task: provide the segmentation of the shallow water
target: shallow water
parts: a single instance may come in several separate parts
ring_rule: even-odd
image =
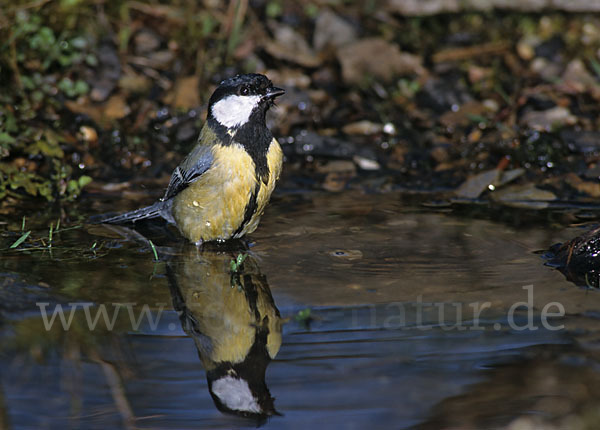
[[[537,251],[581,233],[577,228],[556,228],[544,221],[520,227],[408,204],[401,194],[365,195],[350,193],[276,196],[247,250],[241,246],[198,249],[182,245],[155,226],[139,230],[157,246],[158,263],[147,239],[128,230],[89,225],[56,233],[50,248],[4,251],[0,265],[1,428],[252,428],[259,424],[267,428],[462,428],[498,428],[527,424],[532,428],[596,428],[600,399],[599,335],[600,331],[600,294],[573,286],[557,271],[543,265]],[[67,318],[75,307],[70,328],[64,331],[58,318],[46,331],[40,309],[51,315],[60,304]],[[101,317],[92,331],[89,323],[101,308],[111,317],[119,309],[111,330]],[[216,409],[220,406],[246,407],[248,418]],[[249,382],[234,386],[237,399],[225,383],[232,378]],[[4,249],[20,236],[16,233],[4,239]],[[45,235],[43,228],[33,225],[32,237]],[[266,420],[260,412],[278,412]],[[8,227],[18,231],[20,221]],[[231,262],[246,254],[239,264]]]

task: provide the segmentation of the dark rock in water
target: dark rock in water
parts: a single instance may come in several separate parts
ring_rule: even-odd
[[[92,90],[90,94],[91,99],[95,102],[101,102],[106,100],[117,86],[121,73],[121,66],[116,46],[110,41],[106,40],[101,43],[97,53],[99,66],[95,71],[93,79],[91,80],[92,86]]]
[[[600,132],[594,131],[583,131],[565,130],[560,133],[560,136],[564,142],[568,145],[569,149],[574,152],[585,153],[591,153],[600,151]]]
[[[563,244],[554,244],[544,256],[548,265],[555,267],[564,274],[567,279],[577,285],[596,288],[600,288],[600,226],[595,228]]]
[[[525,105],[525,107],[540,111],[550,109],[556,106],[556,103],[549,97],[535,94],[537,95],[532,95],[527,98]]]
[[[282,145],[286,156],[303,155],[309,155],[316,157],[346,159],[351,159],[356,156],[359,156],[371,160],[376,160],[377,158],[374,150],[367,146],[359,144],[353,141],[340,139],[327,136],[322,136],[316,133],[304,131],[296,136],[292,145]]]
[[[553,60],[565,47],[565,43],[560,35],[556,34],[549,39],[543,42],[536,47],[535,48],[535,55],[538,57],[548,58],[546,59]]]
[[[450,73],[439,79],[430,79],[424,84],[423,89],[416,94],[416,101],[419,107],[431,109],[439,114],[450,110],[456,109],[465,103],[472,100],[467,88],[461,80],[461,75]]]

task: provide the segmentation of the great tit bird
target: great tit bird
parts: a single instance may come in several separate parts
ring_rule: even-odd
[[[98,220],[102,223],[121,224],[159,216],[176,225],[183,236],[197,245],[210,241],[222,241],[232,238],[239,238],[255,230],[273,191],[281,171],[283,154],[280,146],[267,127],[265,120],[267,110],[274,104],[274,99],[284,93],[283,89],[275,87],[266,76],[259,74],[246,74],[223,80],[209,99],[207,119],[200,133],[197,144],[171,175],[170,182],[164,195],[158,202],[150,206],[120,215]]]
[[[183,329],[194,341],[206,374],[209,390],[215,404],[220,411],[260,419],[277,414],[265,379],[266,367],[279,351],[281,344],[282,319],[272,297],[266,278],[261,272],[256,260],[250,253],[243,253],[244,259],[236,252],[199,248],[191,244],[186,244],[180,257],[171,259],[167,266],[167,275],[174,309],[178,312]]]

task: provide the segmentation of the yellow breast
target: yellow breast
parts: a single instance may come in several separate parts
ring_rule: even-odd
[[[203,175],[174,197],[172,215],[182,235],[192,242],[199,243],[206,241],[225,240],[234,237],[240,237],[255,230],[281,171],[282,151],[277,141],[273,138],[267,154],[267,162],[270,174],[267,184],[261,182],[256,199],[257,209],[252,217],[236,235],[244,220],[246,207],[256,189],[258,181],[256,176],[254,161],[243,147],[236,143],[225,146],[216,144],[213,148],[213,164]]]
[[[257,208],[254,214],[250,220],[236,237],[241,237],[254,231],[255,231],[258,226],[261,217],[279,178],[282,166],[283,154],[280,146],[274,137],[267,153],[267,164],[269,168],[269,179],[266,184],[262,182],[257,195]]]

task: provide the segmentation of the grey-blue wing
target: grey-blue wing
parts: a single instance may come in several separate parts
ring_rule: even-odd
[[[165,194],[162,199],[164,201],[172,198],[203,174],[212,164],[213,158],[211,146],[199,143],[194,148],[182,162],[173,172]]]

